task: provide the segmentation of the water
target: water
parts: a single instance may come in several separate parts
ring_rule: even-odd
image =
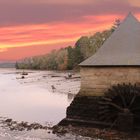
[[[14,120],[21,121],[36,122],[41,123],[45,123],[46,121],[53,124],[57,124],[61,119],[65,117],[66,109],[67,105],[68,107],[71,101],[69,99],[68,101],[68,96],[67,94],[63,94],[55,93],[49,91],[45,88],[39,85],[35,84],[23,84],[20,82],[25,80],[18,80],[19,74],[14,73],[14,72],[10,74],[7,71],[1,70],[0,75],[0,115],[3,116],[13,118]]]
[[[20,121],[26,121],[31,123],[34,122],[42,123],[43,124],[50,123],[53,125],[57,124],[60,121],[66,116],[66,109],[70,104],[74,97],[72,93],[70,94],[64,94],[57,92],[52,92],[48,87],[47,89],[46,82],[49,88],[49,83],[52,82],[51,79],[46,80],[48,81],[42,79],[42,75],[50,75],[50,73],[48,72],[43,72],[33,71],[25,78],[27,79],[20,79],[21,75],[16,70],[12,69],[0,69],[0,116],[3,117],[12,118],[13,120]],[[51,133],[47,134],[46,130],[42,130],[22,131],[23,132],[15,131],[11,131],[5,128],[0,127],[0,140],[68,140],[81,139],[81,136],[77,136],[69,134],[65,136],[59,137]],[[65,88],[59,81],[58,87],[62,90],[64,88],[70,90],[70,89],[72,85],[71,82],[73,81],[62,81],[65,80],[61,78],[57,79],[57,78],[52,80],[58,81],[57,80],[62,82],[65,84]],[[66,86],[66,84],[70,84],[71,86]],[[49,78],[51,77],[47,76],[46,76],[46,79]],[[73,85],[76,86],[75,82]],[[80,81],[77,82],[80,83]]]

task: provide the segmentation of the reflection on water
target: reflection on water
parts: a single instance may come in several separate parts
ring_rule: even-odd
[[[10,70],[0,69],[0,116],[5,117],[11,118],[17,121],[26,121],[31,123],[34,122],[43,123],[41,124],[51,123],[52,125],[56,124],[64,118],[66,114],[66,109],[74,98],[73,91],[77,93],[78,90],[75,87],[76,84],[71,82],[72,81],[63,81],[64,85],[63,86],[57,81],[66,80],[61,78],[61,80],[59,79],[55,81],[55,79],[51,79],[56,85],[55,86],[60,87],[59,88],[61,92],[58,91],[53,93],[52,90],[47,89],[49,88],[50,79],[48,79],[48,81],[42,81],[41,76],[45,79],[42,75],[42,71],[40,77],[37,76],[38,72],[33,71],[30,73],[28,78],[23,79],[19,79],[20,75],[19,71],[14,70]],[[20,131],[11,131],[6,129],[1,126],[0,127],[0,140],[68,140],[73,140],[75,139],[80,140],[84,140],[84,138],[80,136],[69,134],[67,134],[64,136],[59,137],[54,134],[50,133],[48,133],[44,130],[26,131],[18,132]],[[62,92],[64,88],[65,88],[65,92]],[[45,73],[46,78],[48,74]],[[40,80],[41,79],[42,83],[37,83],[41,81]],[[66,86],[68,82],[69,86]],[[66,94],[68,90],[69,94]]]
[[[15,119],[15,120],[33,122],[45,123],[46,121],[54,124],[58,123],[61,119],[65,117],[66,109],[66,108],[70,103],[74,97],[74,95],[70,94],[61,94],[49,92],[48,90],[39,86],[32,84],[22,84],[16,79],[17,75],[16,73],[6,74],[5,71],[0,70],[0,115]]]

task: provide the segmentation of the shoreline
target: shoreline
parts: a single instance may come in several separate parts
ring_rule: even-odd
[[[32,123],[21,121],[16,121],[10,118],[7,118],[1,117],[0,122],[0,126],[5,129],[14,133],[15,132],[19,133],[19,132],[23,131],[23,133],[29,131],[29,133],[33,130],[41,131],[45,131],[45,133],[55,135],[62,137],[64,137],[64,140],[66,135],[73,136],[78,136],[78,140],[82,139],[83,140],[139,140],[140,138],[140,134],[137,132],[129,133],[121,132],[111,129],[101,129],[93,127],[75,126],[76,125],[61,126],[57,125],[53,126],[49,124],[45,124],[43,125],[40,123]],[[29,86],[30,84],[35,86],[40,86],[48,90],[54,94],[65,94],[69,95],[69,99],[71,103],[71,101],[77,93],[76,93],[80,88],[80,82],[79,73],[75,73],[74,76],[79,78],[73,78],[67,79],[64,77],[68,75],[68,72],[40,71],[26,71],[30,74],[26,75],[25,74],[25,79],[15,79],[22,85]],[[8,70],[3,73],[4,74],[11,74],[16,73],[15,78],[20,78],[22,73],[22,70],[18,71],[14,70],[12,71]],[[52,84],[56,87],[56,91],[52,92],[51,86]],[[69,94],[69,88],[70,88],[71,92]]]
[[[6,118],[2,120],[0,120],[0,126],[5,129],[9,129],[10,131],[19,132],[25,131],[38,130],[43,130],[47,132],[45,133],[56,135],[60,137],[64,137],[67,135],[78,136],[82,138],[82,140],[138,140],[140,139],[140,135],[138,131],[132,132],[127,132],[119,131],[109,128],[105,128],[105,129],[93,127],[72,125],[64,126],[57,125],[53,126],[46,125],[44,126],[38,123],[31,123],[31,124],[27,122],[17,122],[11,119]],[[81,138],[77,139],[80,140],[80,139]]]

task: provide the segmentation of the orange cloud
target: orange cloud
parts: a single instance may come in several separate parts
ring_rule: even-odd
[[[24,57],[31,56],[47,53],[53,49],[58,48],[64,47],[64,43],[66,46],[72,44],[81,36],[94,34],[95,32],[104,30],[110,28],[116,18],[122,18],[122,16],[118,15],[103,15],[99,16],[87,16],[83,17],[83,20],[75,23],[61,22],[52,23],[48,24],[25,25],[17,26],[1,27],[0,30],[1,30],[0,35],[0,59],[20,59]],[[19,56],[19,53],[20,49],[22,50],[22,55],[21,52]],[[28,50],[28,54],[26,53]],[[30,49],[32,48],[33,50]],[[34,51],[37,50],[39,51]]]
[[[128,0],[129,4],[132,6],[140,7],[140,1],[138,0]]]
[[[48,1],[44,0],[38,0],[40,1],[36,0],[24,0],[24,2],[28,2],[29,4],[29,2],[34,3],[41,3],[54,4],[75,4],[73,5],[78,4],[85,4],[93,2],[92,0],[58,0],[60,1],[56,0],[46,0]]]

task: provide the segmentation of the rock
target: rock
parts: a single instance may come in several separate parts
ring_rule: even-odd
[[[26,129],[22,127],[19,127],[18,130],[20,131],[24,131]]]
[[[10,130],[13,131],[15,130],[15,127],[10,127]]]
[[[47,130],[49,128],[46,126],[42,126],[42,129]]]
[[[25,128],[29,127],[28,126],[28,122],[21,122],[20,125],[21,126]]]
[[[25,79],[25,76],[22,76],[21,79]]]
[[[44,126],[38,123],[34,123],[28,124],[28,122],[23,122],[23,121],[19,123],[16,123],[18,122],[11,120],[13,119],[5,119],[7,120],[3,120],[2,122],[4,125],[4,127],[9,128],[12,132],[13,130],[22,131],[27,130],[28,131],[33,129],[38,130],[36,129],[41,129],[48,130],[48,128],[51,130],[48,126]]]
[[[32,123],[34,124],[31,124],[31,126],[33,129],[37,129],[41,126],[40,125],[36,123]]]
[[[12,119],[6,119],[5,122],[10,123],[8,122],[12,122]]]
[[[18,123],[15,121],[10,122],[13,124],[11,125],[16,124]]]
[[[12,126],[12,124],[13,123],[9,122],[8,121],[7,126],[11,127],[9,126]]]
[[[58,126],[57,125],[53,127],[53,134],[64,134],[68,132],[68,129],[64,128],[66,127]]]
[[[32,129],[29,125],[27,128],[27,131],[33,130]]]

